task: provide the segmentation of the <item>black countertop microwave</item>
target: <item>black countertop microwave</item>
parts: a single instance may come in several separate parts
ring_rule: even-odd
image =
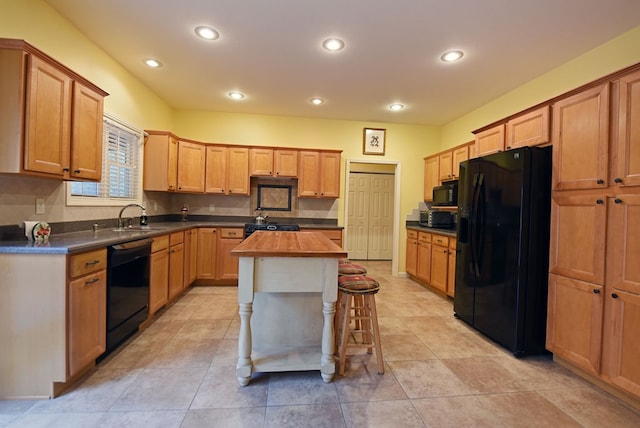
[[[437,186],[433,188],[433,197],[432,206],[457,206],[458,190],[458,181],[450,181],[448,182],[443,182],[441,186]]]

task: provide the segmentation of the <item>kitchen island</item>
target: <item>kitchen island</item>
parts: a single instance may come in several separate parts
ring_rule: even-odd
[[[240,322],[237,371],[238,382],[243,386],[248,385],[252,372],[320,370],[323,381],[330,382],[335,372],[334,352],[335,348],[333,324],[337,297],[337,281],[338,259],[348,256],[345,251],[319,232],[300,232],[260,231],[253,234],[232,250],[232,254],[239,257],[238,295]]]

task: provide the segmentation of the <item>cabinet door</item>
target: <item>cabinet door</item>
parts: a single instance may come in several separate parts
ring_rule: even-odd
[[[150,315],[152,315],[159,309],[165,305],[168,301],[169,262],[169,254],[166,248],[150,254],[150,283],[149,306]]]
[[[444,293],[446,293],[447,289],[448,259],[448,248],[437,245],[432,245],[431,258],[431,266],[430,285],[435,288]]]
[[[256,148],[251,148],[249,154],[250,154],[249,169],[251,176],[272,176],[274,173],[273,169],[274,161],[274,149]]]
[[[506,126],[506,138],[505,147],[507,150],[527,146],[533,146],[545,144],[550,141],[549,128],[550,121],[549,106],[545,106],[520,116],[509,120]]]
[[[71,125],[72,79],[55,67],[33,55],[29,56],[30,64],[28,70],[24,158],[24,170],[47,173],[62,177],[66,176],[70,170],[70,159],[69,154]]]
[[[242,237],[236,238],[222,237],[222,233],[219,233],[217,251],[217,272],[216,279],[221,280],[229,280],[238,279],[238,257],[231,254],[231,250],[242,242]]]
[[[417,256],[416,277],[425,282],[429,283],[431,275],[431,243],[418,242],[417,251]]]
[[[340,168],[341,158],[340,153],[326,152],[322,152],[320,155],[320,165],[321,167],[320,172],[321,176],[320,181],[320,197],[325,198],[338,198],[340,193]]]
[[[460,163],[469,159],[469,148],[467,145],[458,148],[452,151],[452,177],[458,180],[459,176],[459,171]]]
[[[438,186],[439,182],[439,157],[437,156],[425,158],[424,171],[424,201],[428,202],[433,200],[433,187]]]
[[[227,185],[227,194],[240,195],[249,195],[250,191],[249,166],[249,148],[230,147],[228,150]]]
[[[185,269],[187,270],[186,266],[188,265],[188,271],[187,280],[185,284],[185,288],[194,282],[197,276],[197,253],[198,249],[197,245],[198,241],[198,230],[194,228],[188,232],[190,236],[189,243],[189,254],[188,261],[184,262],[186,263]]]
[[[106,350],[106,269],[96,273],[81,277],[69,282],[68,295],[68,377],[72,377],[88,365]]]
[[[418,247],[417,238],[417,231],[407,231],[406,256],[406,272],[411,275],[416,276],[417,272],[417,245]]]
[[[298,150],[287,150],[277,149],[274,153],[274,168],[275,176],[284,177],[297,177],[298,173]]]
[[[549,286],[546,346],[549,350],[593,374],[600,374],[602,336],[603,304],[604,294],[602,286],[556,275],[550,273]]]
[[[456,239],[451,237],[449,247],[448,271],[447,280],[447,290],[446,292],[449,297],[454,297],[455,293],[455,282],[456,258]]]
[[[553,148],[553,188],[557,190],[603,188],[607,186],[608,173],[609,111],[609,84],[604,84],[559,101],[553,105],[553,134],[552,138]]]
[[[440,181],[447,181],[453,179],[452,158],[453,154],[451,150],[448,152],[442,153],[439,157],[439,177]]]
[[[320,155],[318,152],[308,151],[299,151],[299,168],[298,191],[298,197],[318,197],[318,183],[320,175]]]
[[[640,398],[640,391],[640,348],[638,338],[638,328],[640,324],[640,294],[627,292],[623,290],[614,289],[606,298],[610,299],[611,317],[610,327],[605,330],[608,335],[608,346],[605,350],[605,357],[609,363],[608,375],[611,383]]]
[[[145,191],[175,191],[177,187],[177,166],[178,140],[173,136],[166,133],[160,134],[151,134],[145,139],[144,152],[143,187]]]
[[[206,149],[204,145],[189,142],[179,141],[178,146],[177,184],[178,191],[185,192],[195,192],[200,193],[204,192],[205,186],[205,173]]]
[[[614,172],[614,182],[620,185],[627,186],[636,186],[640,185],[640,70],[620,79],[618,84],[619,92],[619,100],[617,140],[617,160]]]
[[[72,179],[100,180],[102,171],[103,123],[103,96],[92,89],[78,82],[74,81],[72,119],[70,175]]]
[[[183,290],[184,272],[184,244],[180,243],[169,248],[169,285],[168,289],[169,299],[170,300],[177,296]]]
[[[196,266],[197,274],[197,279],[215,279],[216,269],[216,240],[217,232],[216,228],[198,228],[197,251],[197,262]]]
[[[476,135],[475,143],[477,156],[480,157],[495,153],[504,150],[505,136],[505,125],[502,124],[481,132]]]
[[[550,248],[550,272],[602,285],[604,284],[605,261],[605,246],[607,206],[607,199],[597,194],[581,196],[560,196],[556,194],[552,197]]]
[[[639,258],[640,252],[640,231],[640,194],[623,194],[613,198],[609,198],[608,214],[607,247],[606,257],[607,261],[607,286],[640,294],[640,262]]]
[[[223,194],[227,192],[226,182],[227,172],[227,148],[222,146],[206,146],[206,161],[205,184],[205,192]]]

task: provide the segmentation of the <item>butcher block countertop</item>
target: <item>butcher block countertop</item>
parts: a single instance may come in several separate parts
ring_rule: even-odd
[[[231,251],[233,255],[241,257],[305,257],[328,258],[346,258],[348,253],[334,243],[320,232],[302,231],[291,232],[285,231],[257,231],[242,242]]]

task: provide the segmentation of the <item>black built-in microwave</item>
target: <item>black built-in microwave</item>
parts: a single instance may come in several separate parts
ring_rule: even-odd
[[[433,188],[433,197],[432,206],[457,206],[458,188],[458,181],[449,181],[447,182],[443,182],[441,186],[437,186]]]

